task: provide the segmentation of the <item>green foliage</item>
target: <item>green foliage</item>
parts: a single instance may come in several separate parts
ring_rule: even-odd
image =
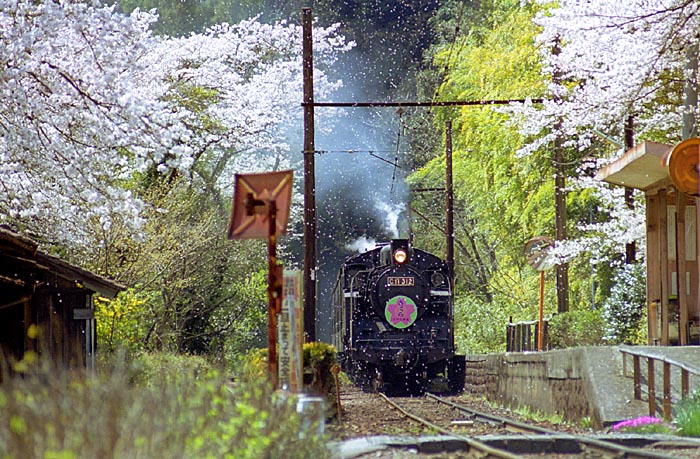
[[[603,339],[606,325],[600,310],[581,308],[554,315],[549,322],[549,343],[551,347],[558,348],[563,348],[579,346],[583,346],[600,345],[605,343]]]
[[[86,377],[83,372],[76,374],[57,372],[7,381],[0,388],[0,458],[89,458],[108,457],[131,458],[228,458],[259,459],[275,457],[296,458],[329,457],[321,438],[314,436],[299,437],[303,427],[293,399],[271,392],[266,385],[254,380],[240,380],[234,388],[217,372],[211,369],[195,374],[183,368],[192,366],[183,359],[159,356],[154,358],[162,373],[148,379],[146,384],[134,383],[132,376],[140,371],[122,363],[103,370],[98,377]]]
[[[304,366],[315,368],[326,368],[330,369],[337,361],[336,356],[337,352],[334,346],[321,342],[314,342],[312,343],[305,343],[303,346],[303,356]]]
[[[110,300],[103,298],[96,298],[95,316],[97,328],[97,339],[102,352],[111,353],[119,349],[134,352],[142,350],[148,330],[149,322],[144,320],[145,316],[144,311],[148,310],[147,306],[153,303],[152,292],[138,292],[133,289],[128,289],[127,291],[120,293],[116,299]]]
[[[108,272],[132,288],[110,303],[98,303],[98,331],[100,343],[108,351],[121,348],[133,351],[144,350],[164,350],[181,353],[207,355],[219,361],[233,361],[236,355],[252,347],[259,346],[264,338],[266,311],[266,252],[261,241],[232,241],[226,239],[229,210],[215,194],[200,193],[183,179],[167,180],[157,175],[143,175],[139,184],[135,184],[147,202],[151,202],[143,240],[134,240],[131,234],[114,227],[103,243],[93,245],[97,251],[104,247],[104,252],[90,254],[92,259],[103,259]]]
[[[337,352],[334,346],[321,342],[314,342],[303,344],[303,361],[305,377],[304,385],[313,393],[322,394],[335,394],[335,380],[332,371],[333,366],[337,364]],[[311,378],[307,380],[306,374],[310,374]]]
[[[435,110],[433,131],[443,135],[445,120],[451,120],[453,127],[453,172],[455,193],[456,313],[488,320],[493,324],[471,323],[468,318],[458,317],[456,334],[459,345],[474,350],[497,350],[505,338],[505,324],[512,315],[514,322],[537,318],[539,273],[527,266],[522,252],[525,242],[535,235],[555,236],[554,175],[551,144],[521,155],[520,150],[528,139],[519,134],[518,125],[524,121],[511,116],[507,109],[467,106],[459,109],[449,108]],[[546,96],[548,90],[535,40],[539,30],[533,19],[543,6],[510,0],[491,0],[473,5],[460,30],[466,32],[456,38],[450,33],[458,23],[460,3],[447,1],[433,22],[441,41],[431,49],[434,64],[445,71],[440,87],[432,91],[442,100],[469,100],[531,98]],[[602,267],[593,269],[588,258],[582,256],[569,262],[569,307],[573,312],[554,320],[554,341],[560,346],[601,343],[604,335],[600,312],[591,310],[601,306],[610,294],[611,272]],[[610,217],[600,209],[597,195],[589,189],[567,191],[567,230],[569,238],[577,238],[582,223],[597,223]],[[433,158],[408,178],[413,187],[442,187],[445,172],[444,147],[440,146],[433,153]],[[420,220],[412,224],[418,245],[439,254],[444,248],[444,236]],[[442,202],[414,196],[413,206],[436,222],[441,220]],[[545,314],[557,313],[556,287],[552,272],[548,272],[545,287]],[[566,151],[566,163],[579,164],[584,152]],[[573,178],[588,173],[569,167],[565,172]],[[603,151],[608,146],[595,144],[590,150]],[[638,339],[640,328],[631,327]],[[424,81],[435,81],[427,75]]]
[[[505,325],[508,321],[508,312],[495,306],[494,304],[485,302],[476,298],[465,296],[455,300],[455,343],[461,353],[480,353],[499,352],[505,350]]]
[[[686,436],[700,437],[700,393],[696,389],[687,397],[678,402],[674,408],[674,423],[677,428],[677,434]]]
[[[142,385],[147,385],[160,384],[164,382],[172,384],[177,384],[181,381],[196,380],[200,378],[205,377],[216,371],[212,364],[202,357],[198,356],[189,356],[162,352],[150,353],[144,353],[137,354],[130,363],[133,373],[133,380]]]
[[[547,413],[534,409],[528,405],[521,405],[514,409],[514,412],[522,417],[527,421],[540,422],[547,422],[556,425],[562,425],[565,421],[563,415],[559,413]]]
[[[335,382],[332,370],[337,363],[337,352],[334,346],[321,342],[303,343],[303,362],[305,378],[304,383],[306,392],[335,395]],[[238,359],[237,372],[241,377],[267,377],[267,347],[249,351]]]
[[[268,348],[260,348],[258,349],[252,349],[243,354],[239,355],[234,366],[237,377],[245,379],[266,379],[268,372],[268,362],[267,358],[268,352]]]
[[[453,169],[455,197],[456,292],[467,291],[469,298],[457,298],[458,313],[474,314],[479,302],[483,302],[481,309],[496,312],[480,317],[491,317],[501,322],[489,325],[490,330],[473,330],[482,326],[464,321],[468,328],[457,331],[460,343],[471,349],[493,349],[505,340],[505,324],[512,315],[517,320],[534,318],[536,313],[538,273],[526,267],[522,252],[523,244],[533,235],[552,234],[554,225],[552,167],[544,156],[518,157],[516,153],[523,143],[509,116],[491,108],[467,106],[458,111],[436,111],[436,129],[443,130],[442,119],[453,118]],[[441,100],[470,100],[538,97],[546,90],[541,78],[534,38],[538,31],[532,20],[535,13],[532,6],[522,7],[516,2],[492,2],[477,14],[468,34],[460,37],[458,45],[447,44],[433,55],[436,63],[451,69],[440,90]],[[440,155],[408,178],[411,185],[417,187],[441,186],[444,181],[444,157]],[[443,250],[444,238],[428,225],[415,223],[416,244],[438,253]],[[414,206],[427,215],[439,215],[441,201],[415,201]]]

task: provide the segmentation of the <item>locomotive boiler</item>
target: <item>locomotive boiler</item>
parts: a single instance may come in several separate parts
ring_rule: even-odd
[[[340,269],[333,291],[333,319],[332,342],[336,346],[341,367],[362,390],[397,391],[419,394],[424,392],[430,381],[444,380],[450,392],[457,392],[464,387],[464,356],[455,355],[454,336],[453,295],[447,263],[435,255],[413,247],[408,239],[395,239],[387,243],[378,244],[375,248],[347,259]]]

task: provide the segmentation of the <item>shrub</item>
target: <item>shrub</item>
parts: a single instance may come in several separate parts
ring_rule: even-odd
[[[303,356],[305,380],[304,383],[306,389],[313,393],[324,394],[335,393],[334,384],[334,377],[332,372],[332,368],[337,362],[337,353],[335,347],[329,344],[318,342],[306,343],[303,346]]]
[[[240,380],[232,388],[218,371],[210,368],[204,371],[185,369],[182,375],[165,374],[172,370],[176,372],[188,365],[172,358],[175,364],[156,365],[162,371],[151,378],[133,378],[134,374],[143,375],[143,367],[135,368],[123,363],[104,370],[96,377],[86,377],[84,373],[57,372],[13,379],[0,386],[0,457],[29,458],[91,458],[95,457],[144,458],[229,458],[252,459],[276,457],[294,458],[327,457],[328,453],[321,439],[310,435],[302,439],[299,434],[302,424],[293,400],[279,393],[272,393],[267,386],[256,380]],[[135,379],[139,381],[146,380],[146,384],[134,383]]]
[[[497,307],[492,303],[485,302],[477,298],[466,296],[455,299],[455,343],[462,353],[478,353],[501,352],[505,349],[506,333],[505,325],[508,321],[508,314],[503,308]]]
[[[700,392],[694,390],[691,395],[678,402],[674,408],[674,423],[677,427],[677,434],[685,436],[700,436]]]
[[[564,348],[576,346],[599,345],[604,343],[603,339],[605,332],[605,323],[599,310],[589,309],[578,309],[555,315],[550,319],[549,326],[549,346],[555,348]]]
[[[102,353],[111,353],[121,350],[126,350],[130,352],[136,352],[144,350],[144,342],[148,332],[147,325],[151,322],[144,319],[145,305],[154,300],[148,294],[143,292],[139,293],[132,289],[128,289],[112,300],[99,297],[96,300],[95,316],[96,320],[98,342]]]
[[[335,394],[335,381],[332,369],[337,362],[337,353],[335,347],[329,344],[320,342],[303,344],[303,356],[304,392],[320,395]],[[237,376],[247,378],[265,378],[268,372],[267,359],[267,348],[250,350],[237,364]]]
[[[131,363],[130,367],[132,372],[132,376],[135,382],[145,385],[163,383],[169,383],[176,384],[180,381],[195,380],[217,370],[202,356],[189,356],[185,355],[162,352],[160,353],[143,353],[137,354]]]
[[[268,352],[267,348],[251,349],[239,358],[235,364],[237,377],[245,379],[263,379],[267,377],[268,373],[268,363],[267,358]]]

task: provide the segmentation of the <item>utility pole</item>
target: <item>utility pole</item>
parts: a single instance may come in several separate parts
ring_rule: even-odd
[[[316,342],[315,328],[316,324],[316,215],[315,192],[315,146],[313,70],[312,16],[310,8],[302,8],[303,43],[303,70],[304,150],[304,229],[303,236],[304,258],[303,266],[304,314],[304,342]]]
[[[567,232],[566,228],[567,220],[566,206],[565,171],[566,163],[561,132],[562,124],[560,120],[554,124],[555,137],[554,144],[555,195],[555,232],[557,241],[562,241],[567,239]],[[568,286],[568,263],[561,263],[556,266],[556,283],[558,312],[563,313],[569,311]],[[559,70],[555,69],[553,75],[553,83],[557,86],[561,84],[561,76]],[[553,55],[557,55],[561,52],[558,39],[557,38],[552,50]],[[558,96],[555,96],[555,101],[559,101]]]
[[[634,147],[634,118],[630,115],[626,120],[624,132],[625,134],[624,139],[625,147],[625,151],[628,151]],[[635,240],[626,244],[625,264],[633,264],[636,260],[636,245]],[[628,209],[634,209],[634,189],[625,186],[625,202]]]
[[[452,155],[453,151],[452,144],[452,123],[450,119],[446,123],[445,151],[446,163],[446,184],[445,188],[446,206],[446,260],[448,268],[449,284],[451,290],[453,294],[450,297],[450,313],[454,314],[454,303],[455,279],[454,268],[455,264],[454,259],[454,200]],[[451,334],[452,334],[452,345],[454,348],[454,324]]]
[[[446,205],[446,258],[448,269],[450,286],[454,291],[454,204],[453,181],[452,158],[452,123],[449,119],[446,123]]]

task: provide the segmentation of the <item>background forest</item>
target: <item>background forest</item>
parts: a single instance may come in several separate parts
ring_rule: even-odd
[[[313,6],[317,100],[464,100],[545,99],[543,103],[429,109],[318,112],[319,338],[328,339],[326,295],[340,260],[370,240],[384,240],[409,220],[408,204],[426,218],[410,218],[415,245],[440,255],[445,251],[443,194],[413,193],[411,189],[444,187],[444,123],[452,121],[454,155],[457,340],[462,353],[504,351],[506,322],[536,319],[540,275],[526,264],[522,247],[532,236],[555,236],[555,174],[564,178],[567,241],[556,246],[553,257],[568,268],[568,311],[558,311],[554,270],[547,271],[545,309],[552,318],[553,337],[560,346],[644,341],[644,208],[641,194],[626,203],[624,192],[591,179],[598,168],[623,152],[624,127],[634,125],[635,140],[679,141],[684,127],[683,108],[683,86],[689,54],[697,59],[697,30],[697,7],[691,2],[633,2],[624,9],[610,1],[544,3],[515,0],[366,0],[287,2],[276,0],[124,0],[109,8],[85,4],[1,3],[0,91],[10,103],[0,111],[0,221],[32,235],[57,254],[88,269],[115,278],[131,287],[114,302],[99,307],[99,341],[102,349],[159,350],[203,355],[226,362],[266,341],[266,252],[262,242],[226,240],[234,173],[301,167],[301,111],[300,6]],[[282,242],[281,257],[287,267],[301,267],[301,196],[296,193],[290,233]],[[624,254],[635,243],[634,261]]]

